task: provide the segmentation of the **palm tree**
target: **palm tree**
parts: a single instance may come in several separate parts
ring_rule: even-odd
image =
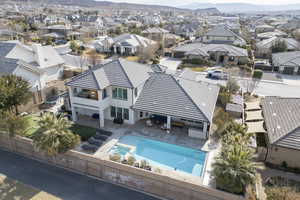
[[[226,191],[239,194],[244,192],[247,185],[252,183],[255,179],[256,169],[256,164],[252,161],[253,155],[253,151],[249,148],[247,149],[240,145],[233,145],[226,151],[222,151],[221,155],[217,158],[214,164],[214,168],[213,173],[217,183],[217,187]]]
[[[222,139],[222,148],[219,158],[218,156],[214,165],[213,174],[216,180],[217,187],[226,191],[239,194],[244,192],[247,185],[252,183],[255,179],[257,164],[252,161],[253,159],[254,152],[249,146],[251,140],[250,139],[252,135],[247,133],[247,128],[244,126],[233,122],[226,128],[225,134]]]
[[[55,155],[59,153],[64,153],[73,148],[78,144],[80,143],[80,138],[79,136],[72,133],[69,128],[71,127],[71,123],[65,118],[61,116],[57,118],[54,114],[47,113],[42,116],[42,118],[39,122],[40,128],[41,131],[35,135],[33,139],[34,145],[38,150],[41,150],[45,152],[49,155]]]

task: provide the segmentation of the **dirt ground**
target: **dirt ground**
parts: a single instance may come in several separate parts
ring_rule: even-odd
[[[32,187],[24,184],[20,182],[0,174],[0,200],[60,200],[60,198],[58,198],[52,195]]]

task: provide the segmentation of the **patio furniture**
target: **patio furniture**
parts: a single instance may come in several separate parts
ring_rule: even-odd
[[[82,147],[82,149],[86,151],[90,151],[94,152],[97,151],[98,147],[99,146],[88,144],[83,144]]]
[[[100,147],[101,146],[103,142],[101,140],[97,140],[93,138],[89,138],[88,141],[89,144],[94,145]]]
[[[171,124],[172,124],[172,126],[180,128],[182,128],[186,125],[182,122],[173,121]]]
[[[99,134],[94,135],[92,138],[94,138],[96,140],[106,141],[107,140],[107,136]]]
[[[162,130],[167,130],[168,128],[167,129],[167,124],[165,122],[161,127]]]
[[[93,119],[99,119],[100,117],[98,113],[94,113],[92,116]]]
[[[123,124],[123,121],[125,121],[121,118],[114,118],[113,123],[118,124]]]
[[[112,132],[101,129],[97,129],[96,133],[98,133],[102,135],[111,136],[113,133]]]
[[[150,119],[149,118],[146,122],[146,124],[148,127],[152,127],[153,125]]]

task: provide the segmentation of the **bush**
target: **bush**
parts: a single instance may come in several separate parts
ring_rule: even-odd
[[[121,161],[121,157],[120,154],[116,153],[114,153],[114,154],[109,156],[109,159],[116,162],[120,162]]]
[[[210,65],[210,62],[207,60],[198,58],[194,58],[192,59],[183,59],[183,63],[186,63],[198,65]]]
[[[146,169],[149,165],[149,163],[145,160],[141,160],[140,167],[144,169]]]
[[[231,93],[227,92],[222,92],[220,93],[219,94],[218,101],[220,105],[224,108],[226,108],[227,103],[228,103],[230,102],[232,97],[231,98]]]
[[[129,156],[127,160],[128,165],[129,165],[133,166],[136,160],[133,156]]]
[[[253,72],[253,76],[252,77],[256,79],[261,79],[263,75],[263,71],[261,70],[256,70]]]

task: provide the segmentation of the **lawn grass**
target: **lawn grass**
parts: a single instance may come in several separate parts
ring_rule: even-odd
[[[28,127],[26,131],[25,132],[25,137],[32,138],[34,134],[36,134],[40,127],[39,126],[38,122],[40,118],[37,116],[31,115],[27,115],[29,116],[25,116],[25,118],[28,122]]]
[[[87,141],[88,139],[96,134],[96,128],[89,127],[76,124],[75,125],[74,123],[70,129],[73,133],[78,135],[80,136],[82,141]]]

